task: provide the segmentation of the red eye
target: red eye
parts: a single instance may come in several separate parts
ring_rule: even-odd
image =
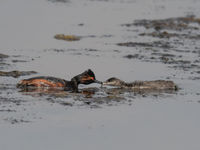
[[[86,76],[88,77],[83,77],[82,80],[94,80],[94,77]]]
[[[94,77],[88,77],[92,80],[94,80]]]

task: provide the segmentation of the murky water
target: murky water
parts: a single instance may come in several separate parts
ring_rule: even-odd
[[[0,76],[0,141],[1,148],[5,150],[16,149],[36,149],[40,150],[49,149],[116,149],[148,149],[152,150],[165,149],[187,150],[189,149],[196,150],[200,148],[199,140],[200,136],[200,122],[199,117],[200,109],[200,45],[199,40],[200,18],[200,2],[196,0],[119,0],[17,0],[0,0],[0,55],[0,70],[6,72],[15,70],[24,71],[36,71],[37,74],[21,76]],[[161,79],[174,81],[180,89],[175,92],[136,93],[93,84],[87,86],[81,85],[80,90],[85,92],[76,94],[62,91],[47,91],[23,92],[16,88],[16,84],[22,79],[40,75],[48,75],[63,78],[69,80],[74,76],[89,68],[94,71],[98,80],[104,81],[114,76],[128,82],[139,80],[154,80]],[[74,35],[81,37],[79,41],[70,41],[58,40],[53,37],[57,34]],[[192,19],[189,17],[189,22],[179,22],[181,16],[186,18],[192,15],[196,16]],[[146,19],[147,24],[142,20]]]

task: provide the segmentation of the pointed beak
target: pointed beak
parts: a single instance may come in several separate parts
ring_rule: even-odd
[[[105,81],[101,83],[103,84],[101,85],[109,85],[109,83]]]
[[[96,80],[94,80],[94,83],[103,84],[103,82]]]

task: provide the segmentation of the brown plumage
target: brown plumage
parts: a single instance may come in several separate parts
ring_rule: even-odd
[[[103,85],[117,86],[117,87],[133,89],[138,90],[177,90],[177,86],[173,81],[163,80],[146,81],[137,81],[129,83],[123,81],[117,78],[113,77],[109,79],[104,82],[103,81]]]
[[[21,80],[17,85],[17,87],[22,88],[37,87],[43,87],[60,88],[64,88],[66,90],[70,90],[76,92],[78,92],[78,85],[81,84],[102,83],[101,82],[96,80],[95,75],[92,70],[88,69],[88,70],[74,77],[69,81],[62,79],[54,77],[46,76],[40,76],[27,79]]]

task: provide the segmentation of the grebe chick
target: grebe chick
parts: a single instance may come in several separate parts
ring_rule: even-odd
[[[101,84],[103,83],[97,80],[96,81],[95,75],[92,70],[89,69],[74,77],[69,81],[62,79],[54,77],[46,76],[40,76],[27,79],[21,80],[17,85],[18,88],[23,88],[36,87],[45,87],[58,88],[62,88],[65,90],[76,92],[78,92],[78,85],[81,84],[85,84],[85,85],[93,83],[97,83]]]
[[[144,89],[149,90],[176,90],[178,89],[176,84],[172,81],[165,80],[161,80],[145,81],[137,81],[128,83],[121,80],[117,78],[113,77],[111,78],[110,78],[104,82],[103,81],[103,85],[115,86],[123,88],[135,89],[142,90],[146,90]]]

